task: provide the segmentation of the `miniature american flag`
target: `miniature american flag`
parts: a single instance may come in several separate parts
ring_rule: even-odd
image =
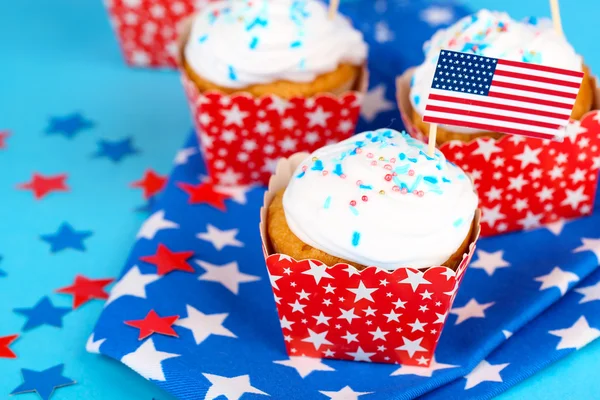
[[[423,118],[424,122],[461,126],[484,131],[491,131],[547,139],[563,137],[583,78],[583,72],[562,69],[535,64],[505,60],[458,52],[441,50]]]

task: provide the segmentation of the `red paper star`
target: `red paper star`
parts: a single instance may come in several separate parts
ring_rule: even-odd
[[[216,191],[213,185],[208,183],[203,183],[196,185],[181,182],[177,185],[190,196],[188,202],[190,204],[200,204],[205,203],[225,212],[226,208],[224,201],[230,198],[232,196]]]
[[[140,257],[140,260],[152,264],[156,266],[158,275],[165,275],[173,271],[178,270],[189,272],[196,272],[190,264],[185,261],[194,255],[194,251],[173,252],[167,247],[161,243],[158,246],[157,252],[153,255]]]
[[[131,187],[138,188],[142,188],[144,192],[144,198],[147,199],[153,196],[159,192],[163,189],[167,181],[167,177],[156,174],[153,170],[149,169],[145,171],[144,177],[140,180],[136,181],[131,184]]]
[[[0,131],[0,149],[2,149],[6,148],[5,139],[10,136],[10,135],[9,131]]]
[[[74,296],[73,303],[73,308],[75,309],[93,299],[108,299],[108,293],[103,289],[115,279],[89,279],[82,275],[77,275],[74,283],[70,286],[56,290],[57,293],[70,294]]]
[[[2,337],[0,337],[0,358],[8,358],[12,359],[17,358],[16,354],[9,348],[10,344],[16,340],[19,336],[18,334]]]
[[[179,316],[173,316],[161,317],[153,310],[151,310],[144,319],[138,320],[132,320],[123,322],[127,325],[140,329],[140,331],[138,339],[141,340],[155,333],[161,334],[169,336],[178,337],[178,335],[172,327],[175,321],[179,320]]]
[[[18,189],[31,189],[33,192],[36,199],[40,199],[53,191],[68,191],[69,189],[65,181],[67,178],[67,174],[62,174],[46,177],[38,173],[34,173],[31,181],[29,182],[18,185]]]

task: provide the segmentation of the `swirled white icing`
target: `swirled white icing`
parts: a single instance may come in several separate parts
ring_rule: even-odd
[[[283,205],[289,229],[302,241],[329,254],[368,266],[372,265],[391,270],[404,266],[419,268],[443,264],[459,248],[469,232],[478,202],[471,180],[461,169],[446,160],[438,149],[432,158],[426,154],[426,145],[405,134],[387,128],[357,135],[337,144],[327,146],[315,152],[298,167],[284,194]]]
[[[495,12],[487,10],[481,10],[475,14],[463,18],[449,28],[439,30],[424,46],[425,62],[416,69],[411,84],[410,98],[414,108],[420,115],[424,114],[427,101],[440,50],[444,49],[481,55],[489,57],[528,62],[578,71],[582,71],[582,59],[564,37],[555,31],[550,20],[531,17],[521,22],[512,20],[509,15],[503,12]],[[444,128],[451,131],[466,133],[478,132],[478,130],[469,128],[445,125]]]
[[[333,71],[342,63],[361,64],[366,60],[367,47],[360,32],[354,29],[348,20],[338,13],[333,20],[328,19],[328,9],[322,2],[315,0],[235,0],[210,3],[195,16],[190,36],[184,51],[185,59],[198,75],[220,86],[231,88],[242,88],[250,85],[270,83],[279,80],[287,80],[295,82],[311,82],[320,74]]]

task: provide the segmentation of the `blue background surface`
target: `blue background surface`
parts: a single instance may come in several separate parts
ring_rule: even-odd
[[[77,272],[93,278],[117,277],[135,239],[135,234],[145,215],[133,211],[144,203],[139,190],[129,189],[130,183],[140,178],[149,166],[163,175],[170,171],[173,156],[189,133],[191,124],[178,76],[175,72],[132,70],[124,65],[102,5],[99,1],[56,0],[52,2],[25,0],[10,2],[5,0],[0,3],[0,90],[0,128],[12,131],[5,150],[0,150],[0,184],[1,201],[0,268],[8,273],[8,277],[0,278],[0,336],[19,332],[25,320],[11,310],[16,307],[31,307],[44,295],[49,295],[56,306],[69,307],[71,297],[51,293],[57,288],[69,285]],[[20,368],[45,369],[65,362],[65,375],[77,380],[79,384],[56,391],[52,399],[169,399],[168,395],[117,362],[85,352],[84,345],[102,309],[102,302],[93,302],[65,316],[63,329],[44,327],[29,332],[11,347],[19,357],[15,360],[0,359],[0,398],[21,383]],[[574,354],[503,395],[505,399],[534,399],[595,398],[600,387],[597,377],[597,360],[600,355],[600,342]],[[590,0],[562,3],[563,25],[569,40],[595,71],[600,70],[600,54],[594,51],[593,39],[588,33],[595,25],[600,5]],[[48,244],[38,239],[41,234],[54,233],[63,222],[69,222],[76,230],[91,230],[95,234],[86,240],[87,252],[66,251],[50,255]],[[18,184],[29,181],[33,171],[48,175],[69,172],[70,194],[55,193],[40,201],[34,200],[31,192],[14,190]],[[77,111],[96,123],[93,128],[82,132],[74,139],[44,134],[50,117],[66,115]],[[516,18],[549,14],[547,1],[495,1],[471,0],[464,4],[472,9],[500,6]],[[116,164],[105,158],[92,158],[101,139],[119,140],[135,135],[134,145],[142,151]],[[25,400],[37,398],[32,393],[19,397]],[[80,207],[72,207],[73,201],[79,201]]]

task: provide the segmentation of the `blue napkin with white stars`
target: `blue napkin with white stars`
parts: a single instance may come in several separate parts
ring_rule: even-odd
[[[258,234],[259,215],[264,189],[247,187],[231,190],[225,213],[205,204],[188,205],[188,195],[178,187],[180,183],[198,184],[205,172],[194,133],[176,157],[176,166],[162,196],[153,206],[151,215],[140,231],[139,238],[88,344],[88,349],[119,360],[180,399],[257,399],[270,397],[276,399],[408,399],[423,395],[429,399],[490,398],[560,358],[600,337],[600,272],[596,271],[600,259],[599,214],[566,223],[556,223],[546,228],[479,240],[478,248],[448,318],[432,366],[425,368],[289,357],[286,353]],[[344,3],[341,10],[352,19],[370,43],[370,88],[358,130],[386,127],[402,128],[394,101],[394,79],[399,72],[421,62],[421,45],[438,28],[466,14],[466,10],[456,7],[378,0],[374,3],[353,1]],[[193,251],[193,273],[177,271],[164,276],[156,275],[156,267],[141,261],[140,257],[156,254],[159,242],[175,252]],[[123,322],[142,319],[151,309],[163,316],[181,316],[173,326],[178,338],[155,334],[139,341],[139,331]]]

